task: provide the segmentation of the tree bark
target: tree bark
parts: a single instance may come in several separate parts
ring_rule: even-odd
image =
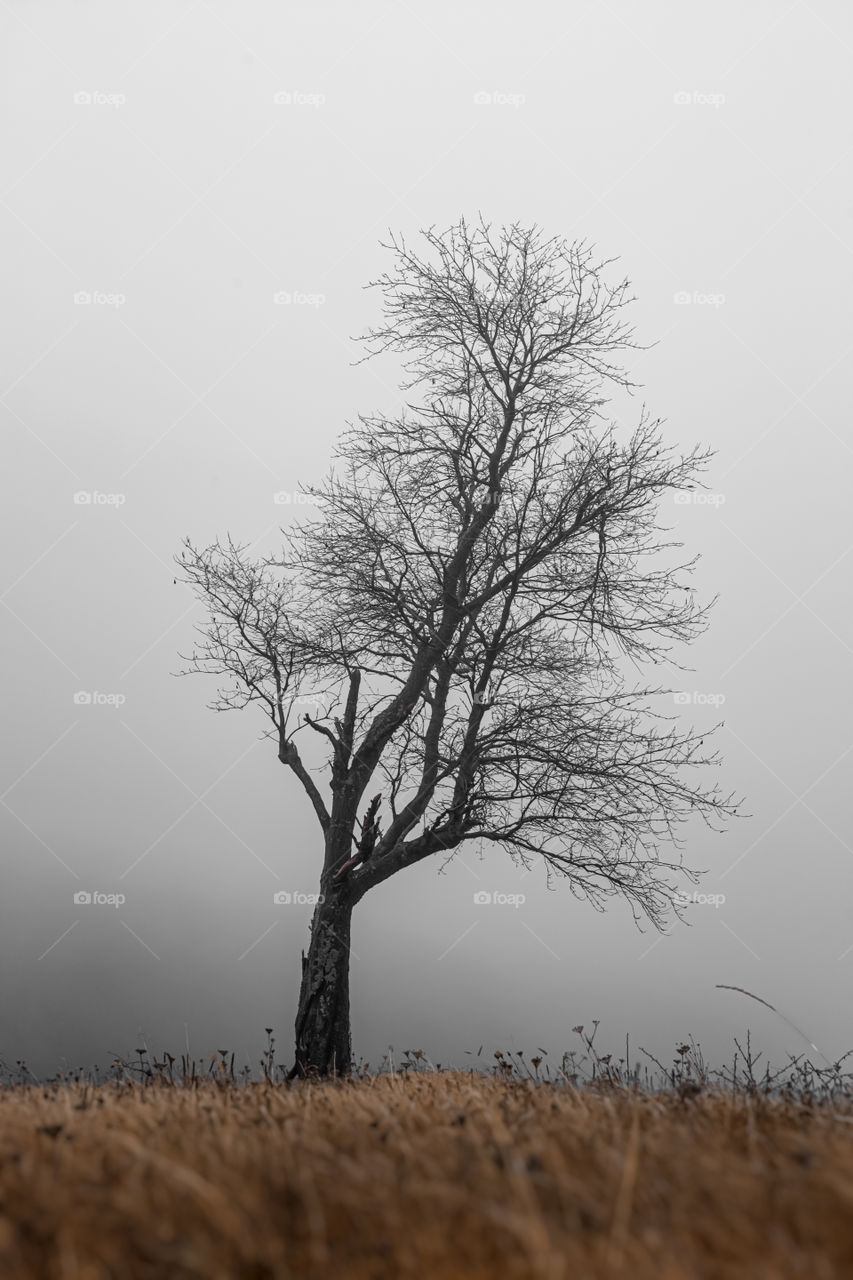
[[[349,972],[351,921],[353,898],[348,880],[337,881],[324,874],[321,899],[315,907],[308,951],[302,958],[303,971],[295,1028],[295,1063],[288,1076],[310,1076],[349,1075],[352,1066],[349,991]]]

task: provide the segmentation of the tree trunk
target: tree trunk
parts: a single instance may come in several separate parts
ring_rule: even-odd
[[[348,881],[336,882],[324,875],[321,900],[317,903],[311,926],[311,936],[307,955],[303,953],[303,970],[295,1030],[295,1062],[289,1077],[312,1075],[347,1075],[352,1071],[349,992],[349,971],[351,920],[353,902]]]

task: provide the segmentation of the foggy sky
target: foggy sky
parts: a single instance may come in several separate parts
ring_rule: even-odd
[[[697,585],[719,599],[709,632],[682,657],[695,669],[678,676],[685,717],[701,727],[723,718],[721,785],[743,794],[748,815],[720,837],[692,828],[685,857],[717,904],[697,904],[668,937],[638,933],[624,904],[600,915],[534,871],[522,877],[503,852],[465,847],[450,864],[429,860],[373,891],[354,914],[352,980],[355,1053],[375,1063],[387,1049],[423,1048],[433,1061],[467,1063],[466,1050],[574,1048],[573,1025],[601,1019],[600,1045],[619,1054],[626,1036],[662,1056],[691,1032],[718,1062],[747,1027],[775,1059],[805,1044],[768,1010],[714,984],[742,985],[779,1007],[831,1058],[852,1045],[853,885],[850,839],[851,704],[849,359],[851,334],[850,13],[839,3],[590,4],[239,3],[210,0],[132,5],[12,1],[3,7],[2,316],[3,732],[0,1058],[25,1058],[40,1075],[147,1046],[202,1055],[222,1047],[256,1063],[269,1025],[287,1059],[311,906],[273,904],[274,892],[316,893],[320,853],[315,817],[297,782],[279,763],[259,712],[213,715],[214,681],[174,678],[201,614],[171,564],[185,534],[199,545],[226,533],[267,553],[300,507],[273,501],[321,478],[345,422],[400,403],[393,360],[355,366],[354,336],[376,319],[379,297],[362,287],[383,269],[381,238],[467,217],[540,224],[547,234],[589,239],[633,281],[638,340],[629,368],[643,389],[618,409],[623,422],[647,405],[674,444],[715,448],[707,501],[665,511],[678,537],[703,555]],[[480,891],[526,896],[520,907],[474,904]],[[122,905],[74,903],[78,891],[125,895]]]

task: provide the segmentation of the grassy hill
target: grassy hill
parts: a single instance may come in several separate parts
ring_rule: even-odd
[[[719,1087],[687,1081],[666,1090],[648,1091],[602,1080],[584,1086],[519,1077],[517,1073],[406,1070],[338,1082],[235,1082],[223,1067],[205,1079],[12,1084],[0,1087],[0,1274],[7,1280],[49,1276],[52,1280],[207,1280],[350,1277],[354,1280],[491,1280],[518,1277],[553,1280],[618,1276],[667,1280],[691,1277],[845,1277],[853,1274],[853,1108],[847,1088],[824,1090],[819,1098],[803,1088]]]

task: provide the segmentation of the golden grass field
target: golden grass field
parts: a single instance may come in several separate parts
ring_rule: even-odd
[[[115,1080],[101,1083],[8,1084],[0,1087],[0,1276],[5,1280],[44,1277],[53,1280],[228,1280],[232,1277],[470,1280],[599,1278],[802,1277],[818,1280],[853,1276],[853,1108],[845,1094],[820,1101],[747,1089],[684,1088],[655,1093],[604,1083],[583,1086],[461,1071],[394,1071],[347,1081],[238,1083],[222,1074],[189,1082]]]

